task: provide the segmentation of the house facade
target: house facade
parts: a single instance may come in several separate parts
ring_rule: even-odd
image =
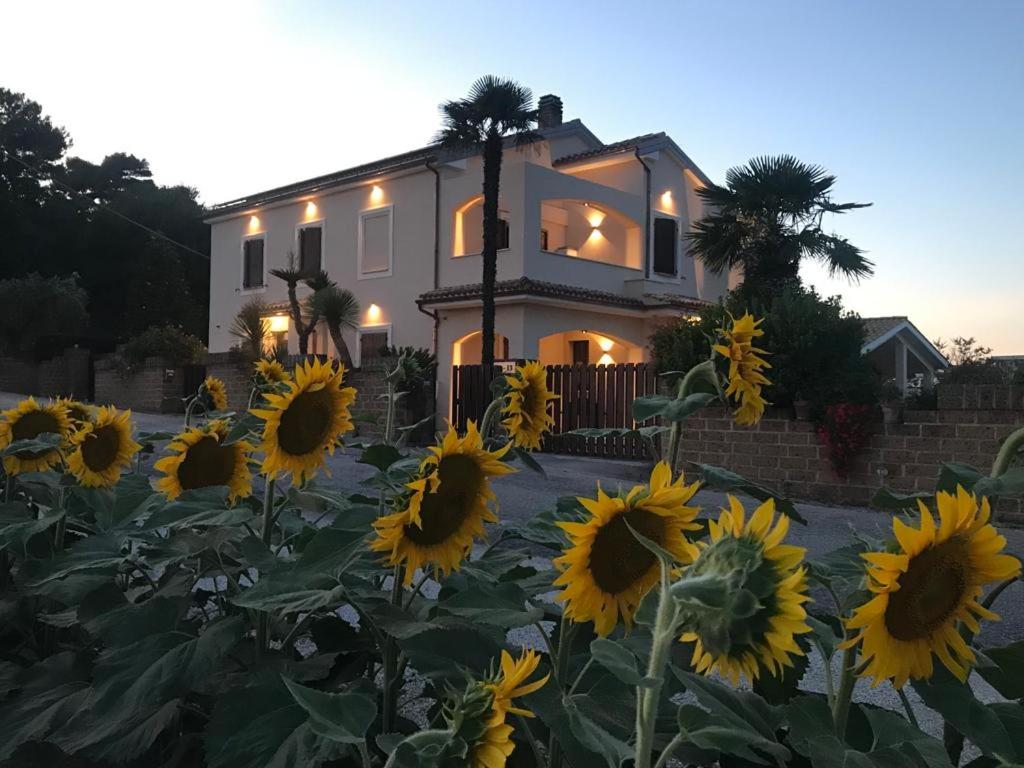
[[[602,143],[579,119],[563,122],[561,100],[547,95],[540,100],[539,139],[524,146],[505,145],[501,178],[495,359],[537,359],[546,364],[641,362],[648,358],[647,339],[656,325],[718,300],[737,281],[737,275],[708,273],[688,252],[685,234],[704,211],[696,191],[709,180],[665,133],[648,134],[612,144]],[[345,335],[355,366],[384,345],[430,348],[439,358],[438,412],[446,415],[452,365],[480,363],[482,160],[480,156],[455,156],[430,147],[224,203],[211,209],[210,351],[225,351],[238,343],[229,330],[240,307],[253,296],[267,303],[271,334],[267,344],[284,343],[297,352],[297,339],[287,314],[286,286],[269,271],[288,264],[290,254],[304,270],[325,269],[337,283],[353,292],[361,305],[360,328]],[[335,355],[327,329],[316,329],[309,351]]]

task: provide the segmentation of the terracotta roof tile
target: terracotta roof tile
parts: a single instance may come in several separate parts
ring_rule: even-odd
[[[555,166],[571,163],[635,148],[644,143],[651,140],[664,137],[664,132],[645,134],[613,143],[594,149],[568,155],[556,159],[551,163]]]

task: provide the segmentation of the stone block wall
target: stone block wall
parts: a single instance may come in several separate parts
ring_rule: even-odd
[[[253,364],[243,359],[236,352],[226,352],[222,353],[208,353],[206,361],[206,375],[216,377],[224,382],[228,397],[228,406],[230,410],[242,411],[246,410],[251,392],[253,375]]]
[[[1024,410],[1024,385],[982,385],[940,385],[938,389],[938,410]]]
[[[183,412],[182,395],[183,368],[169,364],[161,358],[147,358],[142,366],[129,375],[123,375],[111,358],[99,358],[94,365],[94,402],[99,405],[112,404],[119,408],[148,412],[170,413]]]
[[[90,391],[90,361],[91,353],[88,349],[72,348],[66,350],[60,355],[42,362],[25,361],[4,357],[0,358],[0,391],[43,397],[70,396],[80,399],[87,399]]]
[[[837,504],[866,505],[881,486],[904,492],[933,490],[941,463],[948,461],[962,462],[987,472],[1003,439],[1024,423],[1024,411],[906,411],[903,424],[887,425],[876,423],[873,435],[845,479],[838,477],[830,465],[828,450],[821,442],[812,423],[791,420],[784,414],[769,412],[756,428],[737,427],[724,409],[708,409],[685,423],[680,454],[682,462],[692,461],[725,467],[795,498]],[[1020,500],[1001,500],[999,510],[1024,523],[1024,507]]]

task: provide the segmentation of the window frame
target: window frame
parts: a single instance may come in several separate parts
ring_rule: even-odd
[[[392,323],[383,323],[374,325],[360,325],[355,330],[355,348],[351,352],[353,364],[356,368],[361,368],[362,363],[361,352],[361,339],[364,334],[369,334],[385,332],[387,336],[387,346],[393,346],[392,333]]]
[[[357,227],[357,276],[359,280],[383,278],[392,276],[394,272],[394,204],[387,204],[360,211]],[[364,270],[364,224],[365,220],[372,217],[386,215],[388,218],[388,266],[386,270],[368,272]]]
[[[325,269],[326,235],[326,227],[324,218],[313,220],[303,221],[296,225],[294,239],[294,250],[299,266],[301,266],[302,253],[301,252],[301,231],[310,228],[319,228],[321,232],[320,255],[320,270]],[[309,272],[310,276],[316,274],[315,272]]]
[[[267,277],[268,273],[267,264],[267,233],[265,231],[256,233],[248,233],[242,236],[240,243],[240,271],[239,292],[242,294],[251,294],[265,292],[267,288]],[[247,287],[245,283],[246,275],[246,243],[256,240],[262,241],[263,247],[262,270],[262,284],[258,286],[253,286]]]
[[[681,263],[680,257],[682,237],[682,220],[680,216],[655,209],[652,213],[651,224],[651,279],[678,280],[680,275]],[[674,273],[659,272],[655,267],[656,255],[656,222],[658,218],[674,221],[675,225],[674,252]]]

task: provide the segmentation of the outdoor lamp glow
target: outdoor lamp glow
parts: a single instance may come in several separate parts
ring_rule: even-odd
[[[287,315],[275,315],[268,318],[269,320],[268,326],[271,333],[287,332],[289,327],[289,319]]]
[[[367,318],[372,321],[376,321],[380,319],[381,315],[381,309],[376,303],[371,303],[367,310]]]

